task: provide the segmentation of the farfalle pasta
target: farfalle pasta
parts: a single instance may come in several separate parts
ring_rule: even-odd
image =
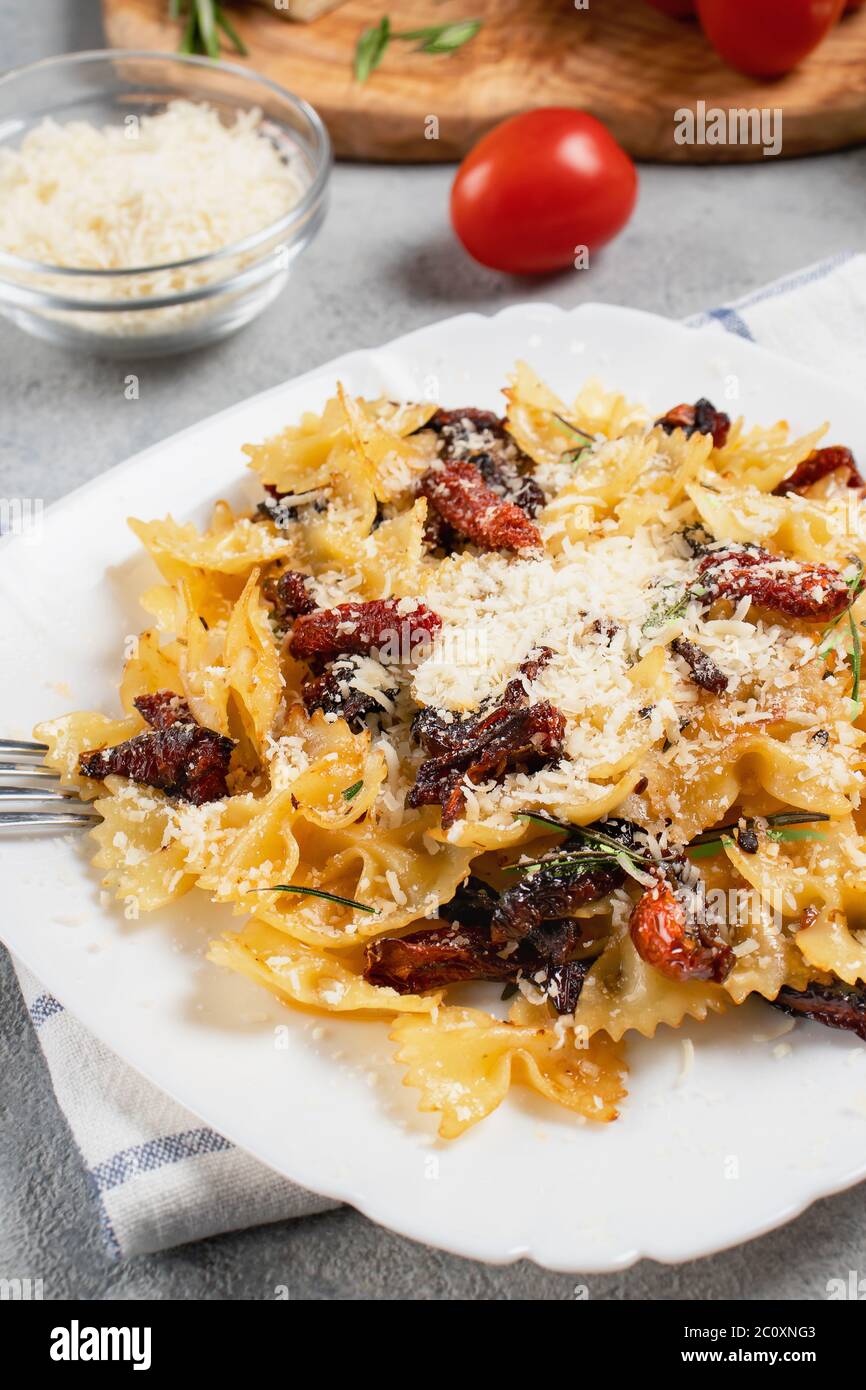
[[[262,491],[256,511],[240,516],[220,501],[206,529],[170,518],[129,522],[157,566],[142,602],[148,625],[127,652],[117,714],[75,713],[38,725],[50,764],[98,810],[96,865],[127,918],[160,908],[195,888],[244,919],[212,942],[210,961],[257,981],[291,1007],[390,1022],[395,1060],[446,1138],[455,1138],[500,1105],[515,1080],[587,1121],[612,1121],[625,1095],[627,1038],[728,1012],[752,997],[866,1038],[866,840],[861,802],[866,738],[860,675],[864,596],[864,485],[848,448],[821,444],[825,426],[795,438],[786,425],[735,421],[705,398],[656,414],[591,380],[568,401],[520,363],[505,393],[505,412],[353,398],[341,385],[322,410],[245,449]]]

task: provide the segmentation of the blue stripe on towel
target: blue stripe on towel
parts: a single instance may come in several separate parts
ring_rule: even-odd
[[[707,318],[718,321],[726,330],[750,341],[754,341],[753,335],[745,321],[733,308],[724,306],[708,311]]]
[[[746,309],[767,300],[777,298],[808,284],[820,282],[856,255],[854,251],[845,251],[811,266],[793,273],[771,284],[764,286],[738,301],[738,309]]]
[[[230,1150],[235,1146],[210,1128],[203,1127],[177,1134],[162,1136],[120,1151],[92,1168],[90,1173],[100,1194],[121,1185],[139,1174],[153,1171],[188,1158]]]
[[[38,1029],[52,1017],[64,1011],[63,1005],[51,994],[43,993],[33,1000],[29,1009],[34,1028]]]

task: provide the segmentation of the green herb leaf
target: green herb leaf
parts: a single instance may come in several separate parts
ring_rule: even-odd
[[[371,914],[378,914],[379,909],[363,903],[318,889],[306,886],[279,884],[267,888],[252,890],[259,892],[268,892],[277,891],[319,898]]]
[[[563,833],[570,833],[574,828],[572,825],[560,822],[541,813],[528,811],[518,813],[518,819],[525,819],[543,825],[548,828]]]
[[[822,634],[823,639],[817,653],[825,661],[830,653],[838,648],[842,639],[842,634],[835,631],[841,622],[847,619],[851,640],[851,650],[847,654],[851,666],[852,676],[852,690],[851,694],[852,708],[851,719],[857,718],[861,711],[860,694],[862,659],[862,646],[861,637],[852,612],[853,604],[863,590],[866,579],[863,562],[857,556],[849,557],[856,566],[855,573],[851,579],[845,581],[849,596],[848,606],[827,625]]]
[[[577,836],[590,848],[608,858],[612,855],[623,855],[636,861],[648,861],[649,856],[643,851],[630,849],[614,838],[595,828],[563,823],[541,813],[529,812],[519,812],[517,818],[530,820],[552,830]],[[585,857],[589,851],[582,849],[573,853]]]
[[[701,859],[710,858],[721,852],[722,846],[721,836],[718,840],[712,841],[708,841],[698,844],[687,846],[688,852],[691,858],[696,859]]]
[[[351,801],[360,791],[363,786],[363,778],[342,791],[343,798],[347,801]]]
[[[825,840],[826,836],[818,831],[808,829],[784,828],[780,829],[768,828],[767,832],[767,838],[777,842],[790,841]]]
[[[216,20],[219,27],[233,45],[236,52],[242,56],[248,56],[248,51],[243,41],[221,5],[216,5]]]
[[[478,20],[469,20],[449,24],[438,27],[438,32],[434,32],[422,45],[422,51],[429,53],[447,53],[457,50],[475,37],[481,27],[482,21]]]
[[[178,48],[178,51],[182,54],[191,54],[195,52],[198,33],[198,28],[197,17],[195,11],[190,11]]]
[[[853,680],[851,698],[856,709],[859,705],[862,657],[862,643],[858,627],[855,621],[850,606],[848,612],[849,626],[852,639],[852,648],[850,656]]]
[[[550,412],[554,426],[558,431],[583,440],[580,452],[590,449],[596,442],[595,437],[567,420],[556,412]]]
[[[392,36],[389,17],[384,15],[378,25],[370,27],[361,34],[356,47],[354,65],[354,77],[360,83],[365,82],[381,62]]]
[[[475,37],[482,25],[482,20],[473,19],[423,27],[415,30],[395,32],[392,37],[409,41],[418,40],[421,51],[431,53],[444,53],[456,50]]]
[[[659,602],[653,605],[641,629],[642,634],[646,636],[676,620],[684,616],[687,610],[691,597],[691,591],[687,591],[671,604],[666,604]]]
[[[212,59],[219,60],[220,54],[220,48],[214,8],[214,0],[195,0],[195,7],[202,44],[205,51]]]
[[[784,827],[812,822],[827,822],[830,818],[826,813],[799,811],[773,813],[767,817],[767,837],[775,840],[792,839],[823,838],[819,832],[805,831],[799,833],[786,831]],[[739,820],[701,833],[688,843],[686,848],[691,856],[698,859],[709,857],[719,852],[724,842],[733,842],[730,832],[735,832],[739,827]]]

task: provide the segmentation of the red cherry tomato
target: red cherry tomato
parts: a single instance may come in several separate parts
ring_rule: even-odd
[[[697,11],[707,37],[722,57],[735,68],[753,77],[768,78],[779,76],[789,71],[814,49],[840,17],[845,0],[697,0]]]
[[[568,108],[543,108],[518,115],[499,124],[477,143],[460,165],[451,190],[451,218],[456,233],[466,250],[482,265],[515,274],[543,273],[573,265],[579,247],[593,252],[617,234],[627,222],[636,202],[638,179],[633,162],[601,122],[587,113]]]
[[[646,0],[649,4],[666,15],[675,18],[685,18],[695,14],[695,0]]]

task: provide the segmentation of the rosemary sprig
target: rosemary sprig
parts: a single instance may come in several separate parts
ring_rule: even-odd
[[[825,813],[800,811],[775,813],[767,817],[767,837],[777,842],[825,838],[820,832],[804,829],[794,829],[789,827],[802,826],[814,822],[826,822],[831,818]],[[738,820],[703,832],[691,840],[686,847],[693,858],[706,858],[718,853],[726,840],[731,843],[732,833],[740,827]]]
[[[236,52],[243,56],[247,56],[247,50],[240,36],[218,0],[169,0],[168,13],[170,19],[177,22],[184,22],[184,28],[178,48],[179,52],[186,54],[202,54],[219,61],[221,51],[220,30],[224,34]]]
[[[416,41],[418,50],[430,54],[440,54],[453,52],[475,37],[482,25],[483,20],[475,19],[428,26],[408,31],[396,31],[392,29],[390,19],[387,15],[382,17],[378,24],[363,30],[357,42],[354,61],[354,77],[360,83],[365,82],[381,62],[392,40]]]
[[[853,615],[853,605],[862,592],[866,581],[863,562],[857,557],[849,557],[856,566],[856,571],[852,578],[845,581],[848,589],[849,599],[845,609],[825,627],[822,633],[822,640],[817,653],[825,662],[832,651],[838,649],[840,637],[833,634],[840,623],[847,620],[851,641],[851,649],[846,653],[850,663],[852,675],[852,689],[851,693],[852,709],[852,720],[860,713],[860,693],[862,662],[862,641],[859,629]]]
[[[537,812],[520,812],[519,818],[528,820],[552,830],[578,837],[584,842],[579,848],[557,852],[545,858],[507,866],[504,871],[508,873],[530,873],[546,867],[554,867],[562,869],[572,868],[576,871],[617,863],[622,867],[629,865],[642,865],[648,867],[654,863],[646,852],[626,846],[614,838],[594,828],[565,824]]]
[[[595,437],[566,419],[557,412],[551,410],[554,422],[554,427],[561,432],[580,437],[585,441],[585,445],[591,445],[595,443]]]
[[[322,890],[306,886],[279,884],[266,888],[251,890],[258,892],[269,892],[276,891],[314,897],[322,899],[370,914],[378,914],[379,909],[352,899],[344,897]]]
[[[629,857],[641,861],[646,861],[650,857],[643,851],[629,848],[614,838],[595,828],[560,822],[541,813],[527,811],[518,813],[518,819],[527,819],[553,830],[577,836],[582,839],[587,846],[606,853],[625,854]],[[584,854],[587,852],[582,850],[575,853]]]
[[[559,431],[580,438],[583,442],[574,448],[563,452],[560,459],[567,459],[575,466],[581,462],[585,454],[589,452],[595,443],[595,437],[567,420],[556,412],[551,412],[554,427]]]

